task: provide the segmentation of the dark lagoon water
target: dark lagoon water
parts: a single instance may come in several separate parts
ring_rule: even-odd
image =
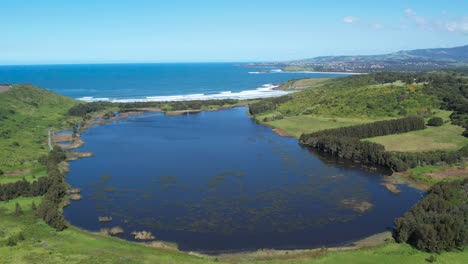
[[[422,192],[403,185],[401,194],[393,194],[380,185],[385,172],[370,170],[338,160],[333,160],[318,156],[299,145],[296,139],[281,137],[272,132],[270,128],[256,124],[245,114],[246,108],[237,108],[227,110],[178,116],[166,116],[162,114],[149,114],[91,128],[81,136],[87,142],[79,151],[92,151],[96,156],[72,162],[67,180],[72,186],[82,188],[83,199],[65,208],[66,219],[74,225],[93,231],[116,226],[122,227],[126,232],[120,237],[132,240],[131,232],[144,230],[151,231],[157,240],[176,242],[182,250],[191,250],[212,253],[270,248],[280,249],[303,248],[342,245],[375,233],[386,231],[392,227],[394,218],[400,216],[421,198]],[[363,213],[354,210],[341,203],[347,199],[371,202],[375,207]],[[112,223],[98,223],[98,216],[113,216]]]
[[[248,98],[281,95],[285,93],[280,91],[269,91],[272,85],[298,78],[316,78],[346,76],[342,74],[303,73],[280,72],[276,69],[246,68],[240,64],[228,63],[176,63],[168,64],[161,63],[159,64],[106,64],[84,65],[43,65],[21,66],[0,66],[0,83],[30,83],[70,97],[90,101],[97,100],[124,102],[142,100],[184,100],[197,99],[226,98],[244,99]]]

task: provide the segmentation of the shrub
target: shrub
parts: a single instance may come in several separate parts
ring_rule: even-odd
[[[439,117],[435,117],[431,118],[428,122],[429,127],[430,126],[433,126],[438,127],[443,125],[444,123],[443,119]]]
[[[22,214],[22,209],[19,203],[16,203],[15,206],[15,215],[18,216]]]
[[[263,120],[263,122],[270,122],[272,121],[284,119],[284,116],[280,115],[273,115],[275,116],[265,117]]]
[[[7,240],[6,245],[12,247],[17,245],[17,238],[13,237],[9,237]]]

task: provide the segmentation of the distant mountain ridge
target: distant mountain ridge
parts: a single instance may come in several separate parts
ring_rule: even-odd
[[[403,51],[380,55],[333,56],[322,56],[308,59],[271,63],[264,63],[256,64],[256,66],[271,66],[280,67],[287,71],[317,71],[356,72],[370,72],[393,71],[419,71],[445,69],[459,67],[468,67],[468,45],[458,47],[448,48],[422,49]]]
[[[446,48],[424,49],[420,49],[408,51],[401,51],[394,53],[397,54],[426,58],[442,60],[451,60],[468,62],[468,45],[463,46],[451,48]]]

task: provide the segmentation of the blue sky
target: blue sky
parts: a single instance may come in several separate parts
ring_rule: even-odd
[[[305,58],[326,55],[376,54],[408,49],[458,46],[468,44],[468,1],[449,0],[391,1],[329,1],[293,0],[284,1],[268,0],[237,0],[233,1],[203,0],[140,1],[106,0],[55,1],[47,0],[0,0],[1,19],[0,23],[0,64],[95,63],[158,62],[272,61]]]

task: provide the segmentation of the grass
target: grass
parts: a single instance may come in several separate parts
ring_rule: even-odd
[[[405,172],[400,174],[406,178],[407,178],[430,185],[436,184],[436,183],[444,181],[451,181],[460,179],[460,175],[453,176],[447,173],[448,171],[452,171],[455,169],[460,170],[468,166],[468,162],[465,162],[457,164],[452,165],[434,166],[420,166],[409,170]],[[447,177],[439,178],[430,177],[426,174],[448,174]],[[460,173],[462,177],[468,177],[468,174]]]
[[[34,167],[38,157],[48,152],[47,143],[47,130],[54,127],[59,129],[69,126],[68,122],[73,122],[64,115],[77,101],[67,97],[55,94],[46,90],[36,88],[29,85],[14,85],[9,91],[0,93],[0,169],[4,171],[12,171],[20,169],[24,170]]]
[[[427,259],[432,255],[427,253],[416,250],[405,244],[390,243],[385,245],[374,248],[340,252],[334,252],[325,254],[323,257],[320,257],[313,261],[304,260],[294,261],[289,263],[320,263],[324,264],[331,263],[359,263],[363,264],[367,263],[371,264],[376,263],[388,264],[399,263],[423,263],[428,264]],[[465,251],[459,252],[453,252],[445,253],[436,256],[437,258],[437,263],[445,263],[449,264],[465,263],[468,258],[468,251]],[[271,261],[270,263],[285,263],[283,262],[279,262]]]
[[[329,117],[359,117],[378,118],[399,117],[409,114],[414,114],[432,109],[439,109],[439,103],[438,99],[425,93],[423,89],[423,84],[412,84],[408,85],[401,82],[397,82],[384,84],[378,84],[373,81],[370,76],[362,75],[349,78],[338,78],[325,81],[310,85],[306,90],[291,95],[293,99],[278,106],[277,111],[286,116],[311,115]]]
[[[281,89],[284,90],[302,90],[310,88],[317,88],[322,86],[326,84],[325,80],[326,81],[331,79],[329,78],[313,78],[311,79],[302,79],[292,80],[287,82],[282,85],[281,84]]]
[[[372,122],[377,121],[372,119],[366,118],[347,118],[335,117],[337,118],[315,116],[311,115],[302,115],[298,116],[294,116],[286,117],[284,119],[267,122],[260,122],[262,123],[286,131],[288,134],[297,138],[304,133],[309,133],[327,129],[335,128],[354,125]],[[256,116],[256,119],[260,121],[270,115],[268,114]]]
[[[29,182],[35,181],[38,178],[47,176],[47,172],[45,168],[46,167],[40,166],[39,165],[29,171],[25,171],[25,173],[23,174],[11,176],[7,175],[4,175],[0,176],[0,185],[2,184],[13,183],[19,180],[24,179]]]
[[[439,127],[428,127],[424,130],[414,131],[402,134],[391,135],[372,138],[366,140],[384,145],[386,149],[390,151],[411,152],[419,152],[435,150],[455,150],[459,149],[468,143],[468,138],[462,136],[464,128],[457,126],[451,124],[449,116],[452,112],[449,111],[437,110],[434,115],[443,118],[446,123]]]

